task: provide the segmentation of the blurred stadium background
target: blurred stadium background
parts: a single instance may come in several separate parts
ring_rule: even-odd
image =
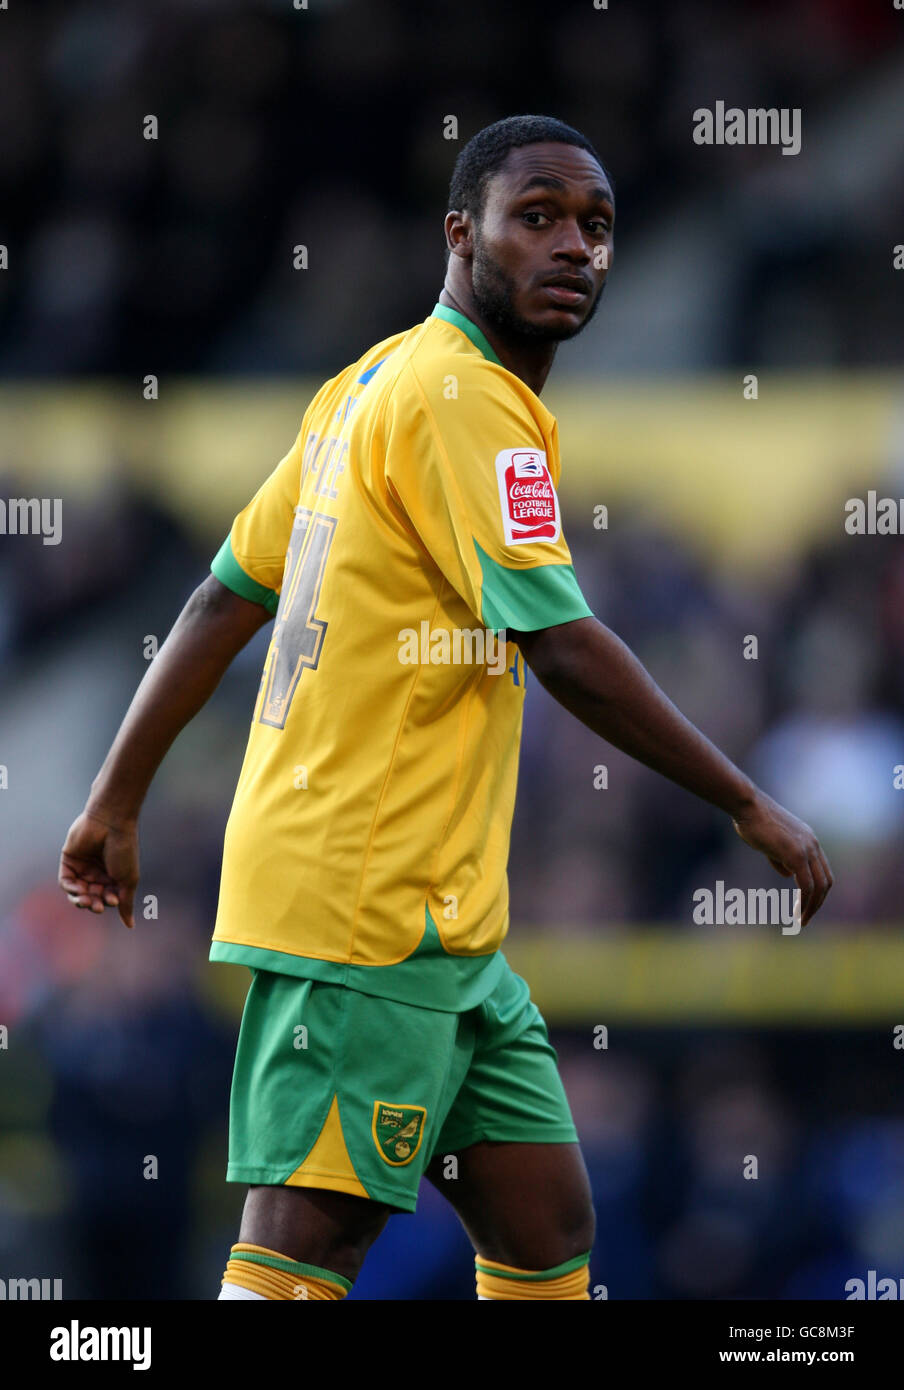
[[[888,1],[797,0],[719,5],[526,0],[461,7],[430,0],[284,0],[18,4],[0,17],[0,316],[0,495],[63,498],[62,543],[14,535],[0,538],[0,641],[2,874],[0,956],[0,1276],[62,1276],[65,1297],[214,1298],[245,1190],[224,1182],[228,1088],[246,971],[207,963],[224,829],[266,644],[263,634],[241,657],[159,772],[142,820],[143,893],[156,896],[159,914],[131,932],[72,911],[54,883],[59,849],[145,666],[146,637],[163,638],[240,508],[290,445],[312,391],[366,346],[427,316],[441,287],[445,189],[460,144],[489,120],[525,110],[559,115],[587,132],[616,177],[616,265],[596,322],[560,354],[544,399],[559,416],[566,534],[593,611],[627,640],[681,708],[767,789],[817,828],[837,876],[829,906],[798,938],[771,927],[694,927],[691,896],[697,887],[782,885],[714,811],[601,744],[533,685],[528,697],[511,865],[512,925],[506,951],[547,1015],[591,1170],[600,1225],[591,1278],[614,1298],[842,1298],[847,1278],[904,1274],[904,1110],[893,1026],[904,1022],[902,793],[892,771],[904,758],[904,552],[900,538],[846,534],[845,498],[904,493],[904,274],[892,262],[904,234],[904,15]],[[425,1183],[416,1217],[392,1219],[351,1297],[472,1298],[470,1248],[441,1199]],[[696,146],[691,112],[714,103],[801,108],[803,149]],[[740,1179],[745,1154],[759,1156],[758,1181]],[[308,245],[309,269],[293,270],[294,245]],[[145,115],[158,116],[159,139],[141,138]],[[458,142],[442,138],[447,114],[459,120]],[[159,378],[159,400],[143,398],[148,374]],[[142,1177],[147,1154],[159,1158],[158,1179]]]

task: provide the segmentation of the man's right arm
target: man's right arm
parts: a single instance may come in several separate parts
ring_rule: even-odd
[[[207,701],[235,656],[272,616],[263,605],[241,598],[211,574],[192,594],[140,684],[106,758],[94,781],[84,810],[70,828],[61,856],[58,882],[75,906],[102,913],[105,905],[118,907],[124,924],[134,926],[133,903],[138,877],[137,819],[152,778],[174,740]]]
[[[592,730],[614,746],[729,814],[741,839],[766,856],[778,873],[794,878],[801,892],[801,923],[805,926],[824,900],[833,882],[830,868],[813,830],[761,791],[673,705],[633,653],[616,634],[592,617],[528,632],[508,632],[508,636],[518,643],[529,666],[553,697]]]

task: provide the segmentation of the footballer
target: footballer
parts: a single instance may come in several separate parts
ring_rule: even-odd
[[[248,1185],[240,1231],[225,1264],[220,1300],[339,1300],[351,1289],[368,1250],[393,1212],[413,1212],[424,1175],[450,1200],[473,1244],[480,1300],[587,1300],[595,1215],[579,1141],[542,1016],[500,950],[508,927],[507,865],[527,666],[551,694],[602,738],[725,812],[742,838],[799,887],[803,924],[820,908],[833,878],[813,831],[764,794],[673,706],[627,647],[590,612],[573,569],[560,518],[558,424],[540,397],[559,342],[575,337],[595,315],[613,259],[613,184],[589,140],[555,118],[516,115],[484,128],[459,153],[445,220],[447,272],[439,300],[426,320],[375,345],[316,392],[292,447],[242,511],[146,674],[62,851],[58,882],[75,906],[95,912],[114,906],[130,928],[139,869],[137,818],[151,778],[177,734],[202,707],[239,651],[264,624],[273,623],[245,755],[225,836],[219,905],[209,957],[251,969],[231,1088],[227,1180]],[[506,645],[505,661],[449,660],[454,638],[477,630]],[[429,633],[421,659],[401,658],[403,632]]]

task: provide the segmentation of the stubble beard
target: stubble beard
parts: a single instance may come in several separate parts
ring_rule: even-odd
[[[559,327],[537,324],[523,317],[514,306],[518,286],[502,265],[486,252],[480,237],[476,235],[472,263],[472,291],[475,303],[485,321],[498,330],[501,336],[508,338],[519,337],[533,341],[561,342],[577,336],[590,322],[596,312],[605,284],[601,286],[589,312],[582,322],[573,328],[563,324]]]

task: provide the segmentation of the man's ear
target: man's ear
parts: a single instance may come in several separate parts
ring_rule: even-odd
[[[450,253],[467,259],[473,255],[473,224],[470,212],[449,211],[445,217],[444,226],[447,244]]]

